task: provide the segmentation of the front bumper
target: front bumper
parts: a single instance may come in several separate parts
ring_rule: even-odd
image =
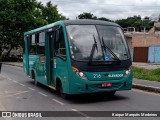
[[[83,82],[77,82],[73,83],[70,87],[70,94],[78,94],[93,93],[101,92],[114,91],[127,90],[131,90],[132,86],[132,77],[126,77],[128,78],[124,78],[120,80],[116,80],[104,81],[93,81],[83,80]],[[101,87],[102,83],[106,83],[104,82],[111,82],[112,84],[112,86],[110,87]]]

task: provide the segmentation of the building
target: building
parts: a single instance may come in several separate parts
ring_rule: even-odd
[[[155,21],[154,26],[149,32],[126,32],[125,35],[126,36],[128,45],[132,56],[132,60],[135,62],[153,62],[160,63],[160,58],[157,56],[160,56],[160,22],[156,22]]]

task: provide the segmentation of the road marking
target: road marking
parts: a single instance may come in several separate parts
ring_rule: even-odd
[[[41,92],[37,92],[40,94],[46,97],[47,96],[49,96]]]
[[[4,77],[4,75],[0,75],[3,77]]]
[[[10,95],[5,96],[2,98],[4,98],[17,95],[29,92],[31,91],[23,91]]]
[[[8,64],[2,64],[5,66],[15,68],[16,67],[16,69],[23,69],[23,66],[19,65],[17,66],[18,65]]]
[[[6,76],[2,75],[2,77],[6,78]]]
[[[7,79],[11,81],[13,79],[9,78]]]
[[[13,80],[13,82],[18,83],[17,81]]]
[[[32,90],[36,90],[30,87],[28,87],[28,89]]]
[[[86,114],[77,110],[78,109],[72,109],[70,110],[74,111],[87,118],[92,118],[90,117]]]
[[[6,111],[5,107],[0,103],[0,111]]]
[[[73,111],[79,111],[76,109],[70,109]]]
[[[24,84],[18,83],[22,86],[26,86]]]
[[[0,103],[0,111],[7,111],[5,107]],[[7,117],[9,118],[6,117],[2,117],[6,120],[12,120],[12,118]]]
[[[53,99],[52,100],[62,105],[63,105],[65,104],[59,101],[60,100]]]
[[[140,90],[136,89],[132,89],[133,91],[138,92],[144,93],[152,95],[160,96],[160,94],[159,93],[155,93],[147,91]]]

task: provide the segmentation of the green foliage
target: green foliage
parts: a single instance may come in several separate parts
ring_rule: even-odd
[[[59,20],[65,20],[66,18],[66,17],[58,13],[57,6],[55,5],[56,6],[52,5],[51,1],[50,1],[45,5],[47,6],[42,6],[42,18],[46,20],[47,21],[49,22],[47,23],[52,23]]]
[[[160,82],[160,68],[152,70],[145,69],[137,67],[133,67],[133,74],[134,78],[142,79],[147,80],[156,81]]]
[[[96,19],[98,18],[91,13],[83,12],[85,13],[83,13],[79,15],[78,16],[79,19]]]
[[[121,26],[123,28],[131,27],[135,27],[137,31],[141,31],[141,29],[145,27],[148,31],[153,25],[153,22],[149,21],[151,20],[146,19],[142,20],[141,17],[142,16],[132,16],[134,17],[129,17],[126,19],[116,20],[115,22]]]
[[[113,22],[113,21],[104,17],[102,17],[98,18],[98,17],[91,13],[83,12],[85,13],[83,13],[79,15],[78,16],[79,19],[91,19],[100,20]]]
[[[111,20],[104,17],[100,17],[100,18],[97,19],[99,20],[108,21],[111,22],[115,22]]]
[[[22,46],[23,42],[23,33],[30,30],[59,20],[66,19],[65,16],[62,15],[58,13],[57,6],[55,6],[51,4],[53,3],[49,2],[45,5],[41,4],[41,2],[37,2],[37,0],[0,0],[0,6],[1,4],[0,11],[0,56],[4,56],[0,58],[6,58],[9,54],[12,49],[17,47]],[[4,52],[4,50],[8,51],[4,54],[6,55],[2,55]]]
[[[153,25],[154,27],[154,22],[153,22],[150,20],[143,20],[142,23],[142,27],[146,27],[146,29],[148,29],[149,30]]]

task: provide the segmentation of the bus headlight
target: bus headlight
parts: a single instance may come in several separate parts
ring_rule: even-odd
[[[125,76],[126,76],[130,75],[131,71],[131,67],[130,65],[129,70],[128,68],[125,72]]]
[[[87,78],[85,74],[77,69],[76,67],[72,66],[72,69],[75,74],[79,77],[83,79],[87,80]]]
[[[126,75],[129,75],[131,71],[132,70],[126,70],[125,74],[126,72]]]
[[[79,76],[82,77],[84,76],[84,73],[83,72],[79,72]]]

